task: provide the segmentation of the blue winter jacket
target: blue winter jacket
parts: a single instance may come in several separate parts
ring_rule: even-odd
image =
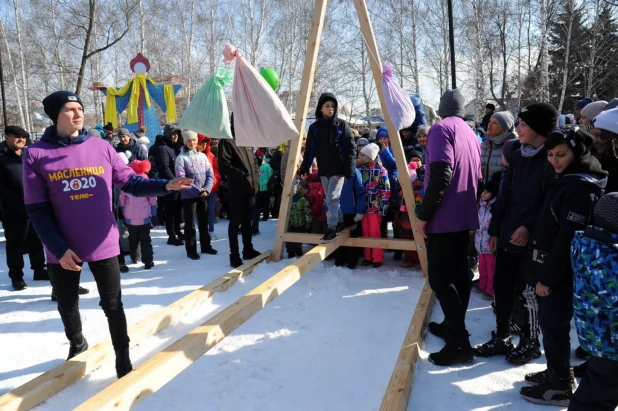
[[[596,227],[588,226],[585,230],[576,232],[571,244],[571,260],[574,273],[574,318],[580,344],[589,354],[618,362],[618,234],[608,232]]]
[[[349,179],[346,178],[342,189],[340,200],[341,213],[350,215],[361,214],[365,214],[367,207],[367,198],[366,191],[362,183],[362,176],[359,170],[355,168],[353,177]]]

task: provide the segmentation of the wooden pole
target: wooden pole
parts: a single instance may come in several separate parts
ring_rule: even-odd
[[[344,242],[343,246],[350,247],[377,248],[403,250],[416,251],[416,245],[413,240],[403,239],[379,238],[373,238],[359,237],[357,238],[351,238]],[[293,233],[285,233],[283,236],[285,242],[303,243],[310,244],[320,244],[323,235],[319,234]]]
[[[414,195],[412,187],[409,181],[409,174],[407,170],[407,164],[398,130],[396,129],[386,108],[382,80],[382,65],[377,46],[368,11],[364,0],[354,0],[355,5],[360,24],[361,31],[366,43],[372,70],[383,113],[388,129],[390,140],[392,146],[397,168],[399,170],[400,180],[410,219],[422,269],[424,275],[427,276],[427,262],[426,249],[424,239],[418,230],[418,222],[414,210]]]
[[[407,410],[413,382],[416,362],[418,360],[422,342],[424,338],[426,327],[431,315],[435,299],[435,296],[430,288],[428,280],[426,280],[405,338],[397,361],[382,402],[380,411],[405,411]]]
[[[286,168],[286,176],[283,188],[278,223],[271,261],[277,261],[281,259],[283,251],[283,235],[287,230],[292,194],[292,188],[299,160],[302,139],[305,132],[306,116],[310,100],[319,48],[324,22],[327,0],[316,0],[314,6],[310,34],[308,39],[302,79],[297,102],[295,117],[295,124],[300,133],[298,138],[292,139],[289,146],[289,156],[287,164],[280,165]]]
[[[321,262],[349,238],[349,230],[347,230],[332,242],[316,246],[302,257],[211,318],[122,378],[118,380],[76,408],[75,411],[108,410],[129,410],[161,388],[232,332],[296,282],[315,266]]]
[[[68,361],[39,376],[6,394],[0,397],[0,410],[7,411],[27,410],[46,400],[108,361],[113,360],[115,355],[111,340],[106,340]],[[267,259],[272,252],[268,251],[193,292],[131,326],[128,331],[132,346],[135,345],[171,324],[188,313],[195,307],[212,297],[215,293],[225,291],[239,279],[243,278],[251,273],[257,264]]]

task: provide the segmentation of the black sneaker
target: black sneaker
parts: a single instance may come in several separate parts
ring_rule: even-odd
[[[79,335],[70,340],[70,348],[68,356],[67,361],[79,354],[85,351],[89,348],[88,344],[86,340],[81,333]]]
[[[580,359],[585,360],[587,360],[589,357],[589,353],[582,348],[584,347],[578,346],[575,351],[575,356]]]
[[[369,266],[373,264],[372,261],[368,260],[363,260],[361,264],[363,266]]]
[[[121,273],[125,273],[129,272],[129,269],[127,265],[125,264],[119,264],[119,268]]]
[[[520,390],[521,397],[530,402],[542,405],[551,405],[564,407],[568,407],[574,390],[577,388],[573,378],[571,382],[567,381],[558,381],[548,378],[548,379],[535,386],[522,387]]]
[[[209,247],[209,248],[201,250],[201,253],[206,254],[212,255],[216,255],[218,251],[211,247]]]
[[[49,281],[50,279],[47,269],[43,268],[43,269],[36,270],[34,271],[33,280],[36,281]]]
[[[506,356],[506,360],[510,363],[516,365],[523,365],[541,356],[540,345],[538,339],[527,339],[521,338],[518,346],[513,351],[509,352]]]
[[[12,283],[12,287],[13,287],[15,291],[21,291],[27,288],[27,284],[23,280],[13,280]]]
[[[154,262],[146,262],[144,263],[145,265],[145,269],[148,270],[149,270],[155,266]]]
[[[574,376],[577,378],[583,378],[586,376],[587,372],[587,361],[584,361],[584,362],[580,364],[573,367]]]
[[[117,378],[120,379],[133,370],[132,364],[129,355],[129,347],[123,349],[115,350],[116,356],[116,362],[115,367],[116,365]]]
[[[549,372],[546,368],[545,370],[538,372],[533,373],[529,373],[525,375],[525,381],[534,386],[541,384],[550,379]]]
[[[374,262],[372,265],[373,268],[377,268],[381,267],[383,263],[379,262]]]
[[[322,243],[328,243],[333,241],[336,237],[337,233],[335,229],[329,228],[326,231],[325,235],[322,237],[321,242]]]
[[[177,237],[169,237],[167,243],[169,245],[177,246],[181,246],[184,245],[184,242]]]
[[[261,255],[262,254],[258,251],[252,248],[250,249],[243,249],[242,258],[244,260],[250,260],[255,258]]]
[[[230,266],[234,268],[241,267],[239,266],[243,265],[243,261],[242,260],[238,254],[230,254]]]
[[[473,350],[475,355],[481,357],[492,357],[498,355],[506,355],[511,352],[514,348],[513,339],[511,335],[505,338],[501,338],[497,336],[495,331],[492,331],[492,338],[487,342],[483,344],[475,346]]]
[[[438,352],[429,354],[429,361],[438,366],[448,366],[460,363],[469,362],[475,359],[472,348],[470,346],[466,347],[459,347],[453,344],[448,343]]]
[[[447,333],[445,324],[443,323],[430,322],[428,325],[428,329],[430,333],[440,338],[445,339],[447,338]]]
[[[193,260],[199,260],[201,258],[199,254],[195,253],[189,253],[188,252],[187,257]]]
[[[343,223],[338,223],[336,227],[336,235],[338,235],[342,234],[345,230],[345,224]]]

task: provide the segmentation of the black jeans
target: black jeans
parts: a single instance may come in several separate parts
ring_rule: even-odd
[[[525,255],[508,252],[503,249],[498,249],[496,256],[496,266],[493,284],[495,297],[495,306],[497,330],[497,335],[504,338],[510,335],[510,327],[515,300],[515,295],[521,295],[525,287],[523,272]],[[524,329],[524,336],[529,339],[531,335],[530,326],[531,323],[529,315],[526,310],[526,323]]]
[[[128,348],[129,342],[126,319],[121,298],[120,274],[117,257],[87,263],[93,274],[100,297],[100,304],[107,318],[112,342],[115,349],[121,349]],[[65,328],[65,334],[70,341],[82,333],[82,327],[78,304],[79,300],[78,291],[81,271],[72,271],[63,269],[60,264],[49,264],[49,273],[58,302],[58,310]]]
[[[302,243],[285,242],[286,250],[290,257],[293,257],[298,254],[302,253]],[[296,226],[298,227],[289,226],[288,232],[293,233],[307,233],[308,229],[304,226]]]
[[[130,252],[133,256],[137,253],[138,245],[141,248],[142,262],[147,263],[153,262],[153,248],[150,234],[151,228],[150,223],[142,225],[133,225],[125,224],[129,232],[129,244]]]
[[[428,280],[432,290],[434,291],[444,313],[447,333],[447,342],[462,347],[470,346],[468,335],[465,324],[465,317],[469,302],[471,290],[471,281],[468,275],[468,254],[469,232],[465,231],[446,233],[428,233],[426,241],[428,264]]]
[[[271,193],[268,191],[259,191],[256,195],[255,199],[255,203],[253,212],[252,225],[254,227],[259,227],[259,217],[261,212],[264,220],[268,220],[269,216],[270,206],[270,199]]]
[[[183,201],[183,212],[185,224],[184,232],[185,234],[185,246],[187,254],[197,254],[197,243],[195,225],[195,220],[196,214],[198,221],[199,236],[201,251],[203,252],[211,248],[211,241],[208,229],[208,197],[195,197],[197,198],[185,199]]]
[[[570,323],[573,316],[573,288],[572,281],[564,281],[557,287],[552,289],[548,296],[539,298],[540,305],[539,314],[539,320],[540,326],[543,336],[543,345],[548,368],[550,375],[554,380],[563,381],[569,381],[570,377]]]
[[[159,201],[163,206],[164,209],[165,223],[166,230],[169,237],[176,237],[181,231],[180,226],[182,218],[181,217],[181,207],[179,207],[179,193],[173,192],[163,197],[159,197]]]
[[[588,361],[587,372],[581,381],[578,388],[571,399],[568,411],[614,411],[618,405],[618,362],[604,358],[590,356]]]
[[[357,247],[350,247],[340,246],[335,252],[335,259],[336,263],[341,265],[345,263],[349,267],[356,267],[359,259],[363,252],[363,248]],[[362,237],[362,231],[361,222],[356,223],[354,220],[355,215],[343,214],[344,224],[346,228],[356,225],[356,227],[350,233],[350,238],[355,238]]]
[[[238,231],[239,226],[241,230],[243,246],[244,250],[253,250],[252,239],[252,232],[251,228],[253,208],[255,201],[255,197],[238,196],[231,194],[229,195],[228,216],[229,222],[228,231],[230,250],[230,254],[235,255],[239,255]]]
[[[24,262],[23,255],[26,247],[30,258],[31,268],[34,272],[45,268],[45,258],[42,244],[28,218],[26,215],[14,214],[3,212],[3,224],[6,241],[6,253],[7,265],[9,269],[9,276],[13,281],[18,280],[23,280],[23,275]]]

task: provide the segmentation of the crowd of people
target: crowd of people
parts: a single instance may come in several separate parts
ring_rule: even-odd
[[[571,116],[562,116],[547,102],[524,106],[516,117],[489,104],[480,125],[465,120],[464,97],[457,89],[448,91],[440,98],[439,123],[418,122],[393,137],[385,126],[359,133],[338,117],[338,101],[331,92],[321,95],[301,150],[301,159],[293,176],[293,190],[287,231],[320,234],[326,244],[349,228],[351,237],[386,238],[392,222],[394,238],[413,239],[413,230],[407,208],[414,208],[420,233],[425,237],[430,285],[442,307],[444,322],[429,324],[429,331],[445,340],[445,348],[428,356],[435,365],[447,366],[480,357],[503,356],[510,364],[523,365],[541,356],[541,334],[548,370],[525,376],[531,386],[520,389],[522,397],[534,403],[569,406],[571,410],[613,410],[618,404],[618,319],[616,281],[618,262],[618,113],[613,102],[580,100]],[[233,268],[261,254],[252,246],[261,222],[278,216],[290,151],[286,144],[279,147],[238,147],[233,139],[216,139],[168,124],[151,146],[144,127],[133,133],[110,124],[87,130],[83,123],[83,104],[76,94],[59,90],[42,101],[47,115],[55,123],[32,145],[26,130],[8,125],[0,149],[0,191],[9,273],[15,291],[25,290],[23,251],[28,251],[35,280],[50,281],[70,346],[69,359],[89,348],[81,329],[78,296],[89,291],[79,286],[81,264],[88,263],[96,282],[112,336],[118,379],[132,370],[126,321],[120,291],[120,273],[129,271],[124,255],[152,270],[155,264],[150,229],[165,226],[170,246],[184,246],[188,259],[215,254],[215,224],[224,216],[228,219],[229,261]],[[487,342],[472,348],[464,319],[473,287],[493,304],[497,325]],[[380,267],[385,262],[385,249],[341,247],[334,253],[335,265]],[[571,368],[569,329],[574,315],[580,337],[579,355],[590,360]],[[421,267],[416,251],[393,252],[402,267]],[[392,139],[401,139],[408,169],[397,167]],[[301,243],[286,243],[289,259],[303,255]],[[402,193],[405,185],[412,187],[415,203],[407,205]],[[478,261],[479,282],[471,281]],[[575,377],[584,377],[578,389]]]

